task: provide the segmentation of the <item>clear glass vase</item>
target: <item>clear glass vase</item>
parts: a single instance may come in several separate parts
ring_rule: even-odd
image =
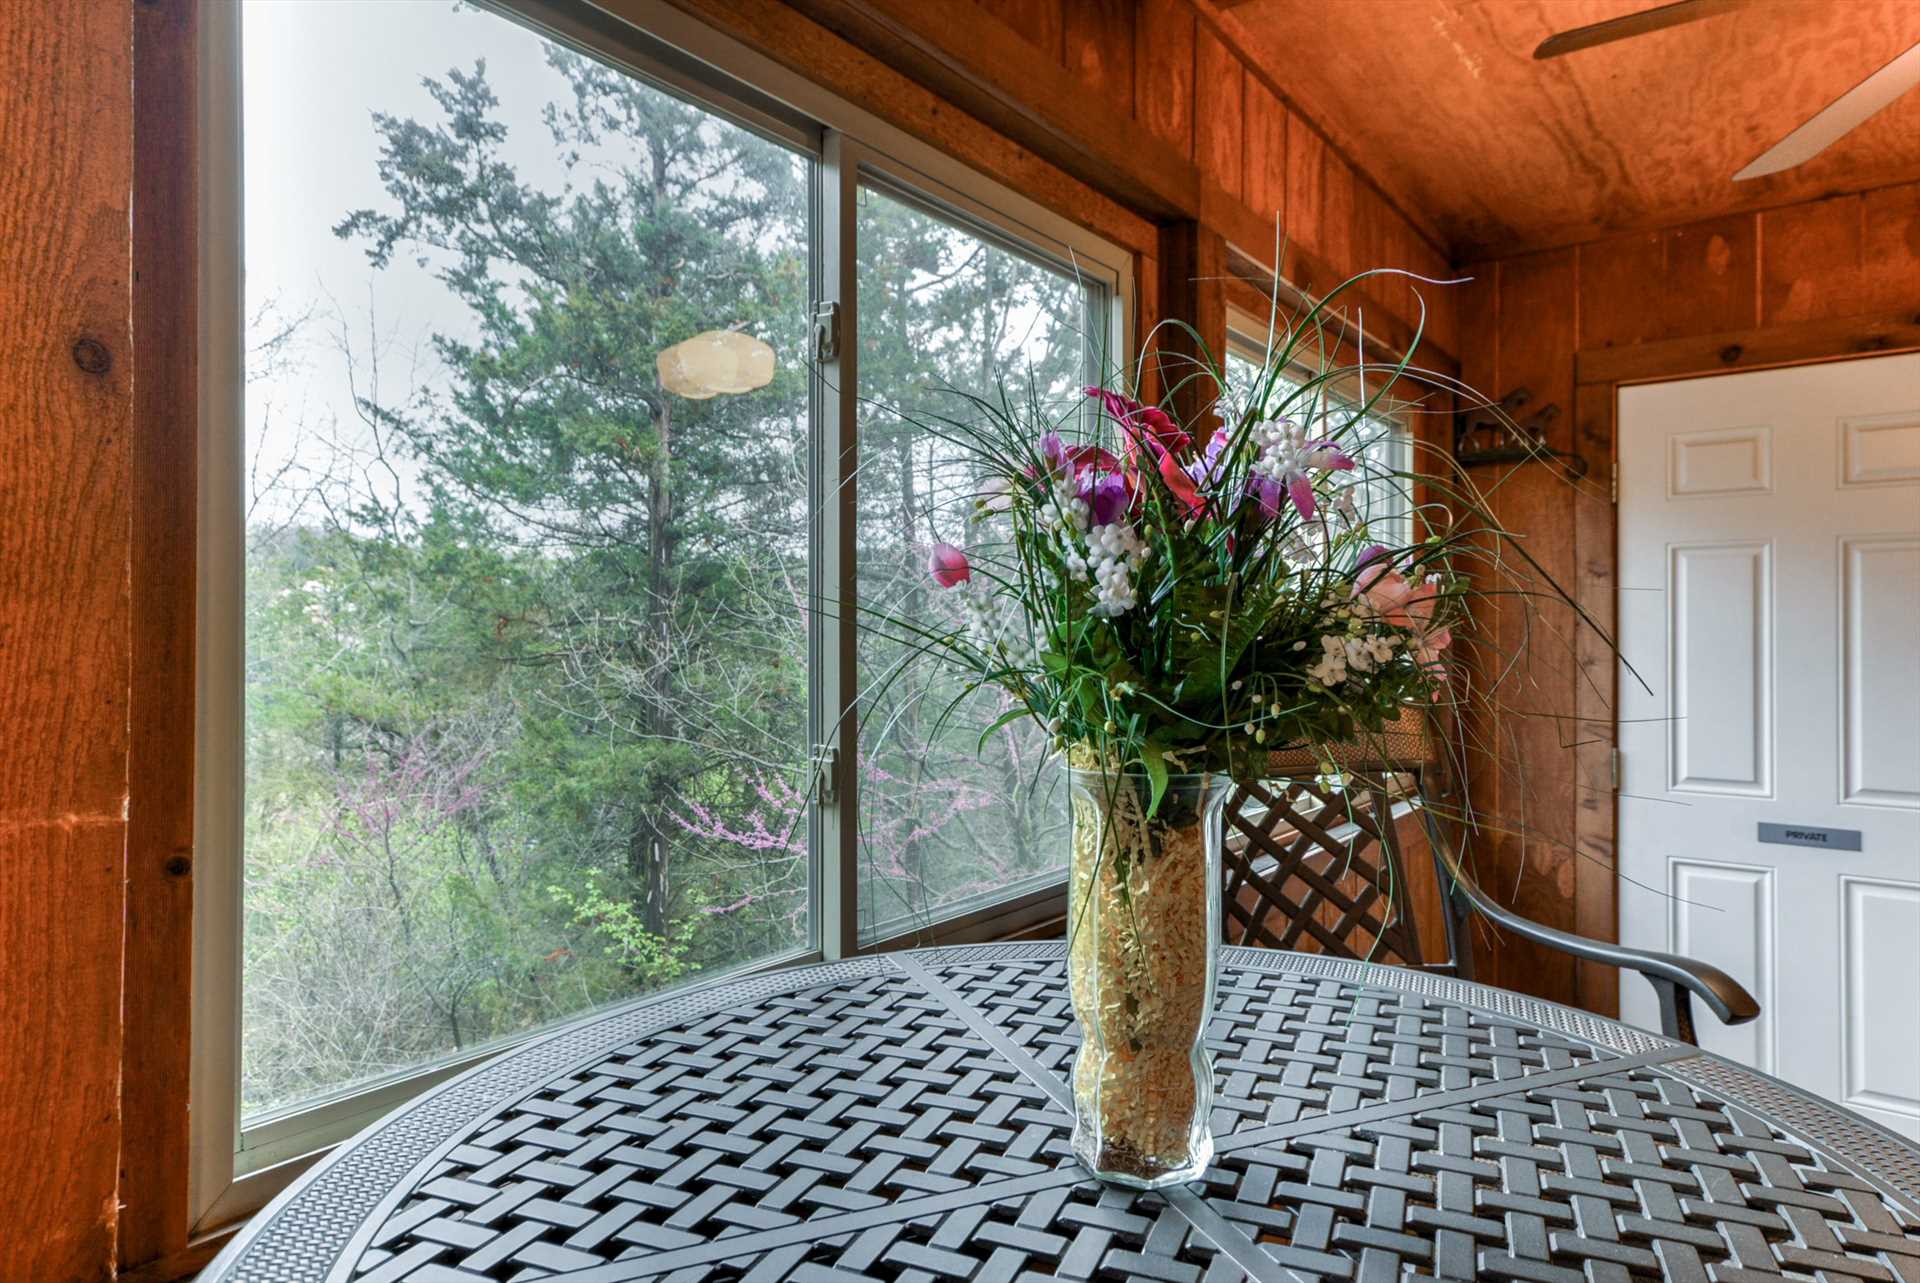
[[[1073,1070],[1075,1121],[1072,1143],[1076,1156],[1099,1180],[1144,1189],[1199,1179],[1211,1159],[1212,1064],[1203,1039],[1213,1005],[1220,927],[1220,867],[1224,806],[1232,786],[1225,775],[1172,775],[1156,812],[1148,815],[1152,789],[1148,775],[1069,769],[1073,824],[1067,933],[1069,985],[1082,1040]]]

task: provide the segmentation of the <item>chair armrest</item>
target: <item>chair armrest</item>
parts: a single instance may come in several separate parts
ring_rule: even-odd
[[[1666,1034],[1694,1041],[1687,994],[1697,995],[1724,1024],[1735,1025],[1755,1020],[1761,1011],[1758,1002],[1740,983],[1710,964],[1681,956],[1606,943],[1550,927],[1520,915],[1493,900],[1474,880],[1449,859],[1448,863],[1455,887],[1477,914],[1518,936],[1583,959],[1638,972],[1653,983],[1660,998]]]

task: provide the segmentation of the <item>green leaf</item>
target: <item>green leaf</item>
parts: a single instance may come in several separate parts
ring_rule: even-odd
[[[1000,729],[1014,721],[1030,715],[1030,711],[1023,706],[1010,709],[998,718],[981,733],[976,748],[976,753],[982,752],[988,738]]]
[[[1143,743],[1142,755],[1151,782],[1151,793],[1148,816],[1155,815],[1168,786],[1168,774],[1161,745],[1150,739]]]

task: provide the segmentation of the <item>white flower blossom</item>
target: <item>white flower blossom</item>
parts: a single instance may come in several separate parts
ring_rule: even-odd
[[[1086,563],[1096,586],[1098,600],[1092,611],[1095,615],[1116,616],[1132,609],[1138,604],[1133,581],[1134,574],[1147,557],[1148,548],[1131,523],[1115,522],[1107,525],[1094,527],[1087,532],[1088,557]]]

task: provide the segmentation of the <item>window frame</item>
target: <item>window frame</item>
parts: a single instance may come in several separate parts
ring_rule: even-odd
[[[243,165],[240,0],[215,0],[201,9],[198,129],[200,141],[199,448],[195,838],[189,1206],[193,1234],[213,1231],[259,1209],[335,1145],[421,1092],[554,1027],[538,1028],[459,1055],[273,1112],[245,1127],[239,1110],[244,847],[242,839],[245,587],[240,489],[245,474]],[[854,587],[858,398],[841,390],[857,384],[856,204],[862,177],[907,196],[968,230],[1096,284],[1108,355],[1123,354],[1132,338],[1135,292],[1133,255],[660,0],[477,0],[478,7],[597,57],[720,116],[806,152],[816,164],[814,299],[840,305],[838,356],[820,363],[812,387],[813,583],[848,598]],[[860,687],[853,624],[817,616],[809,643],[811,722],[816,755],[833,748],[833,800],[810,807],[810,939],[807,946],[694,979],[677,994],[757,971],[908,946],[990,939],[1036,926],[1064,913],[1065,876],[986,905],[967,901],[915,928],[862,944],[858,927],[858,722],[848,697]],[[652,993],[580,1015],[581,1019],[656,999]]]
[[[1251,313],[1229,304],[1226,310],[1226,349],[1221,358],[1223,367],[1229,354],[1261,365],[1266,359],[1267,340],[1259,336],[1268,332],[1268,322],[1256,319]],[[1377,401],[1375,406],[1366,412],[1368,418],[1380,420],[1390,425],[1393,448],[1392,468],[1401,472],[1411,472],[1417,436],[1407,410],[1401,407],[1384,407]],[[1346,407],[1357,407],[1365,400],[1365,389],[1360,386],[1360,375],[1353,374],[1336,381],[1329,381],[1327,396]],[[1410,542],[1415,526],[1414,515],[1418,507],[1411,489],[1407,487],[1400,495],[1402,510],[1391,515],[1391,519],[1404,525],[1402,532]],[[1303,365],[1295,364],[1288,369],[1310,376],[1312,371]]]

